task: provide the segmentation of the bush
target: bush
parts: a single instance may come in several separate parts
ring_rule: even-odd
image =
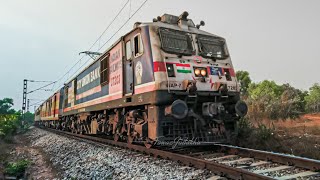
[[[310,90],[308,96],[305,97],[306,105],[306,107],[307,111],[313,113],[320,112],[320,86],[319,84],[315,84],[308,90]]]
[[[253,126],[251,122],[246,118],[241,118],[238,123],[238,138],[241,139],[245,139],[247,138],[252,134],[253,130]]]
[[[274,129],[270,128],[269,128],[263,124],[259,124],[255,131],[256,137],[258,142],[263,141],[267,141],[273,137],[274,133]]]
[[[273,81],[266,80],[259,83],[253,83],[249,85],[248,92],[248,96],[244,99],[248,105],[248,119],[258,122],[262,119],[278,119],[297,118],[300,114],[304,112],[305,102],[304,100],[307,93],[300,90],[294,88],[288,84],[278,85]]]
[[[16,115],[0,115],[0,138],[4,138],[14,134],[17,131],[19,123]]]
[[[23,176],[24,173],[26,169],[30,163],[30,161],[26,160],[22,160],[12,163],[8,163],[5,167],[5,174],[6,174],[19,177]]]
[[[278,144],[276,141],[274,134],[274,128],[269,128],[261,123],[256,126],[255,126],[246,118],[242,118],[238,123],[238,135],[236,139],[233,143],[234,145],[252,148],[257,149],[269,150],[273,148],[278,146]]]
[[[0,101],[0,139],[10,140],[11,137],[19,131],[20,132],[24,132],[29,128],[32,123],[33,125],[34,114],[29,112],[24,113],[24,118],[21,114],[21,111],[16,111],[12,108],[13,104],[13,100],[9,98],[5,98],[1,100]]]

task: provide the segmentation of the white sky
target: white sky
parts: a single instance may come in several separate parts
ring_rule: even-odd
[[[248,70],[254,82],[266,79],[274,80],[278,83],[289,83],[298,88],[307,89],[314,83],[319,82],[320,73],[319,69],[320,51],[319,47],[320,37],[320,1],[314,0],[305,1],[301,0],[264,0],[258,1],[240,0],[203,0],[199,1],[183,0],[149,0],[145,5],[128,23],[103,49],[107,48],[121,35],[130,30],[136,21],[151,21],[155,17],[165,13],[180,15],[184,10],[189,12],[189,17],[196,23],[203,19],[206,24],[202,29],[226,38],[234,66],[236,70]],[[46,80],[56,80],[64,74],[80,57],[78,53],[88,49],[115,16],[127,0],[112,1],[108,0],[24,0],[0,0],[0,94],[0,98],[9,97],[14,98],[15,108],[21,108],[23,79]],[[145,0],[131,0],[131,9],[129,4],[93,50],[99,49],[99,44],[104,43],[140,5]],[[31,99],[46,99],[52,92],[39,91],[28,96]],[[87,57],[76,66],[69,76],[84,63],[89,62]],[[42,84],[29,84],[29,91],[38,87]],[[67,77],[56,84],[55,89],[65,81]],[[34,100],[30,104],[38,102]]]

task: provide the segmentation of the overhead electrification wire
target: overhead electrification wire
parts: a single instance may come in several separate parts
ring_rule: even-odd
[[[54,82],[52,81],[44,81],[32,80],[28,80],[26,81],[33,82],[41,82],[39,83],[44,82]]]
[[[86,66],[87,62],[84,63],[69,77],[72,77],[77,74],[80,69],[82,69],[82,66],[83,68],[85,64]],[[89,60],[89,59],[88,58],[88,60]]]
[[[81,62],[81,61],[85,56],[84,54],[70,69],[62,76],[55,82],[58,82],[64,78],[68,73],[70,73],[73,68],[80,62]]]
[[[145,0],[134,13],[130,16],[129,17],[115,33],[101,46],[100,47],[97,51],[101,50],[120,30],[125,26],[138,11],[145,5],[148,0]],[[93,48],[96,43],[100,40],[103,35],[109,28],[113,23],[115,20],[121,13],[126,6],[130,1],[131,0],[127,0],[125,4],[124,5],[113,19],[102,33],[93,44],[89,49],[90,50]],[[69,73],[70,73],[73,68],[85,57],[85,55],[81,57],[64,75],[59,78],[56,82],[58,82]],[[86,62],[83,64],[70,76],[68,77],[73,77],[86,63]],[[131,12],[131,8],[130,6],[130,10]],[[53,86],[54,87],[55,83]]]
[[[94,46],[101,38],[104,34],[114,22],[121,13],[125,7],[126,7],[130,0],[127,0],[127,1],[120,10],[110,23],[108,25],[101,34],[92,45],[89,49],[88,51],[90,51]]]
[[[145,0],[133,14],[126,20],[124,24],[122,24],[122,26],[108,39],[98,50],[98,51],[102,49],[117,33],[125,26],[138,11],[143,7],[148,0]],[[74,71],[76,72],[71,75],[72,78],[86,63],[82,64],[77,70],[78,71]]]
[[[127,0],[126,2],[117,14],[104,30],[101,34],[91,46],[88,51],[90,51],[94,46],[101,38],[104,34],[114,22],[121,13],[125,7],[126,7],[130,0]],[[56,82],[60,82],[66,75],[70,73],[73,68],[86,56],[84,55],[67,71],[67,72],[56,81]],[[55,84],[54,84],[52,89],[54,88]],[[80,66],[83,67],[83,66],[84,65]],[[78,71],[77,69],[76,73]]]
[[[131,15],[131,0],[130,0],[129,11],[129,19]]]
[[[130,16],[120,28],[106,41],[98,50],[98,51],[102,49],[102,47],[104,47],[117,33],[126,25],[137,12],[143,7],[148,0],[145,0],[134,13]]]
[[[36,89],[28,92],[26,93],[29,94],[35,92],[35,91],[40,90],[43,88],[55,83],[56,81],[53,82],[46,85]]]
[[[39,101],[28,106],[35,106],[33,105],[43,104],[41,103],[45,101],[46,100],[43,100]]]
[[[129,2],[130,2],[130,10],[129,17],[115,33],[101,46],[99,48],[97,51],[101,50],[120,30],[124,27],[139,10],[145,5],[148,0],[145,0],[139,7],[132,15],[130,15],[131,11],[131,0],[127,0],[127,1],[117,14],[102,33],[93,44],[89,49],[89,51],[93,48],[96,43],[100,40],[103,35],[109,28],[115,20],[120,14]],[[56,81],[45,86],[29,92],[30,93],[53,84],[52,90],[54,88],[55,84],[63,79],[67,74],[71,72],[71,70],[86,56],[84,55],[62,76]],[[83,64],[70,76],[68,77],[73,77],[86,63],[87,61]],[[55,90],[55,91],[59,89],[59,88]]]
[[[40,101],[38,100],[43,101],[45,100],[43,99],[29,99],[27,100],[36,101]]]

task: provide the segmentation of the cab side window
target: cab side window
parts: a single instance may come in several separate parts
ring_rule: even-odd
[[[131,45],[131,41],[129,41],[131,40],[127,41],[125,47],[126,45],[126,59],[128,60],[132,59],[132,54]]]
[[[108,84],[109,76],[109,54],[106,55],[106,56],[101,59],[100,64],[100,84],[103,86],[107,84]]]
[[[143,54],[143,45],[141,37],[141,34],[137,34],[134,38],[133,41],[134,39],[134,57],[137,57]]]

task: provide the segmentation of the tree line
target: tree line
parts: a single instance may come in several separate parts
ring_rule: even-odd
[[[273,81],[266,80],[256,83],[252,81],[247,71],[237,71],[236,74],[237,78],[241,85],[241,89],[242,99],[247,103],[248,107],[248,113],[247,117],[252,120],[258,120],[263,118],[272,119],[280,119],[295,118],[302,114],[307,113],[315,113],[320,112],[320,85],[316,83],[306,91],[298,89],[293,87],[289,84],[278,84]]]
[[[22,131],[26,130],[29,126],[33,124],[34,114],[29,112],[24,113],[25,114],[23,118],[21,111],[17,111],[12,108],[14,104],[13,99],[9,98],[3,98],[5,99],[0,99],[0,139],[5,139],[10,137],[18,132],[19,130]]]

